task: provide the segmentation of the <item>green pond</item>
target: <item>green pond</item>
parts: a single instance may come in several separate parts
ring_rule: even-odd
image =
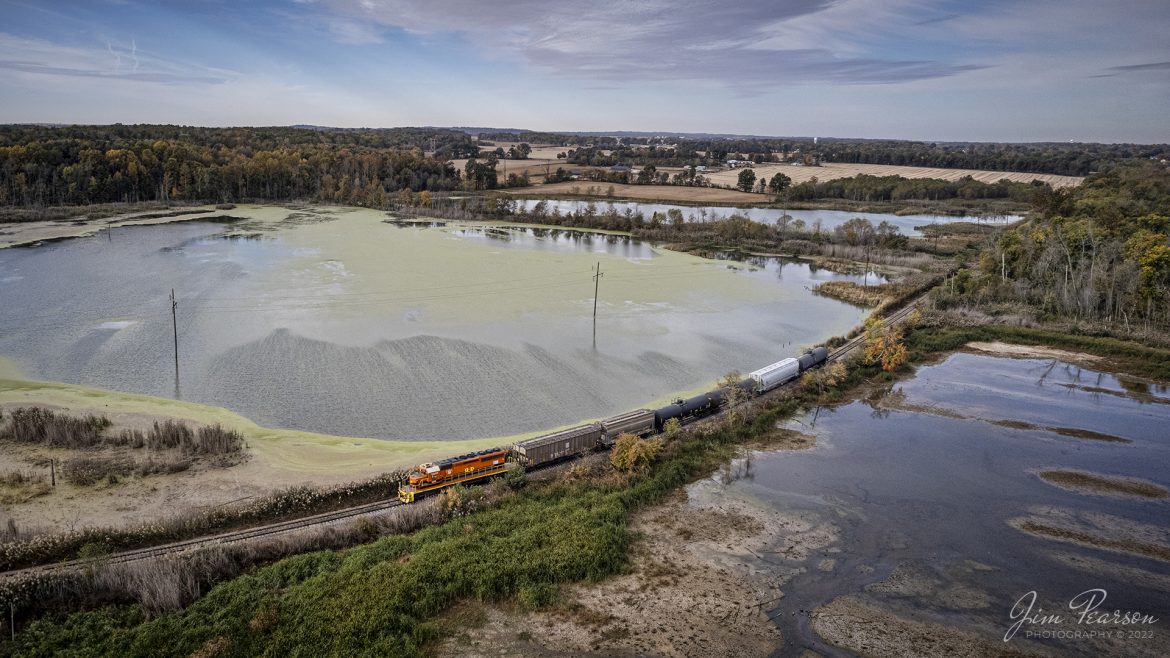
[[[547,429],[614,414],[707,386],[731,370],[751,371],[859,324],[865,310],[812,294],[819,282],[855,278],[777,259],[713,260],[672,252],[628,237],[516,226],[399,223],[383,212],[356,209],[255,206],[233,209],[229,219],[126,228],[34,247],[0,250],[0,355],[12,360],[25,377],[189,400],[229,408],[265,425],[352,436],[407,439],[451,439],[510,435]],[[595,341],[593,345],[594,273],[599,265]],[[178,330],[180,382],[174,376],[174,329]],[[171,288],[178,300],[172,326]]]

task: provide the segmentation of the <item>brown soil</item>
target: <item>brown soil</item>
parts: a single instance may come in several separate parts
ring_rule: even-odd
[[[1036,508],[1027,516],[1010,519],[1009,524],[1018,529],[1038,537],[1088,546],[1115,552],[1125,553],[1170,562],[1170,529],[1141,523],[1107,514],[1059,508]]]
[[[1039,358],[1056,359],[1068,362],[1079,363],[1093,363],[1101,361],[1101,357],[1089,354],[1039,346],[1029,346],[1004,343],[998,342],[971,342],[967,344],[966,348],[982,352],[1000,355],[1033,358]]]
[[[306,472],[282,467],[265,458],[246,454],[244,462],[222,468],[207,460],[196,460],[190,469],[176,473],[121,477],[114,484],[105,481],[89,486],[72,485],[63,479],[60,468],[63,461],[76,456],[133,458],[137,460],[162,457],[144,450],[114,449],[70,450],[31,445],[4,443],[0,446],[0,475],[17,472],[43,476],[43,483],[20,488],[0,487],[6,505],[0,511],[0,525],[13,521],[21,531],[65,531],[89,527],[109,527],[128,526],[188,513],[195,513],[234,502],[242,502],[289,487],[302,485],[331,486],[375,476],[387,470],[382,463],[366,469],[342,469],[337,472]],[[107,432],[115,434],[123,429],[147,430],[154,421],[167,418],[145,414],[107,413],[113,425]],[[49,458],[57,459],[57,486],[50,486]]]
[[[1160,499],[1170,496],[1170,491],[1159,485],[1140,479],[1111,476],[1072,470],[1045,470],[1037,474],[1042,480],[1064,489],[1080,493],[1101,494],[1113,494],[1144,498]]]
[[[908,658],[914,656],[945,656],[959,658],[1042,656],[1053,655],[1047,651],[1020,641],[1008,645],[989,635],[956,628],[952,625],[922,620],[922,615],[916,614],[914,619],[897,614],[889,609],[869,603],[859,597],[840,597],[812,613],[812,628],[825,640],[863,656]]]
[[[456,633],[440,646],[439,655],[476,656],[615,655],[694,656],[766,656],[778,647],[782,637],[764,612],[784,596],[780,588],[786,576],[761,567],[758,556],[764,552],[780,553],[799,560],[834,543],[835,529],[747,502],[726,498],[707,504],[697,504],[681,491],[665,503],[637,514],[631,527],[641,538],[632,550],[630,572],[596,584],[565,587],[552,610],[528,614],[501,605],[470,612],[464,607],[447,621]],[[832,570],[832,560],[824,560],[821,567]],[[481,622],[469,630],[468,617]]]
[[[988,422],[997,425],[1014,429],[1046,431],[1073,438],[1108,442],[1125,443],[1131,443],[1132,441],[1123,437],[1077,428],[1055,427],[1046,427],[1023,421],[1009,420],[993,420]]]

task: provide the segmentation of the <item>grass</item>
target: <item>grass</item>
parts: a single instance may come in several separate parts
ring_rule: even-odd
[[[8,570],[76,558],[88,547],[99,546],[106,552],[134,549],[249,526],[333,510],[386,498],[388,494],[396,490],[403,473],[395,472],[371,479],[330,488],[293,487],[237,505],[217,507],[203,512],[176,516],[160,521],[144,523],[138,526],[111,528],[92,527],[66,533],[46,534],[26,537],[16,532],[16,540],[0,543],[0,570]],[[118,476],[119,471],[98,465],[100,477]],[[169,468],[164,462],[154,468]],[[142,468],[142,464],[135,464],[132,468]]]
[[[104,430],[110,426],[110,421],[104,416],[89,415],[81,418],[56,413],[50,410],[37,407],[15,409],[8,414],[7,421],[0,430],[0,439],[14,442],[41,444],[52,447],[79,448],[89,448],[101,444],[104,439]]]
[[[999,341],[1024,345],[1056,347],[1107,357],[1116,367],[1129,373],[1162,381],[1170,381],[1170,350],[1148,346],[1111,337],[1061,333],[1053,330],[1000,325],[986,325],[973,327],[952,327],[920,328],[908,335],[906,341],[913,357],[918,361],[930,354],[954,351],[972,341]]]
[[[218,425],[202,426],[194,430],[183,423],[171,420],[160,423],[156,421],[148,432],[126,430],[112,435],[106,432],[112,423],[107,417],[94,415],[75,417],[38,407],[22,408],[11,411],[6,422],[0,416],[0,441],[45,445],[53,448],[86,449],[105,446],[121,446],[159,451],[176,449],[186,455],[232,455],[242,453],[246,446],[242,435],[238,432]]]

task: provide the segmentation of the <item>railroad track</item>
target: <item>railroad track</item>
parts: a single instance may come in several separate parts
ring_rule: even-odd
[[[100,558],[104,564],[125,563],[215,545],[229,544],[294,532],[312,527],[321,527],[385,511],[403,505],[395,499],[381,501],[270,524],[165,544],[119,552]],[[9,571],[0,572],[0,577],[9,578],[61,569],[72,569],[92,564],[92,560],[76,559],[67,561]]]
[[[923,294],[882,319],[887,326],[901,321],[911,314],[917,307],[921,301],[925,299],[927,295]],[[827,358],[828,361],[837,361],[844,357],[862,345],[865,338],[864,331],[857,336],[851,339],[830,353]]]
[[[404,504],[395,499],[376,502],[281,522],[208,536],[115,553],[102,558],[103,563],[109,564],[130,562],[209,546],[235,543],[293,532],[313,527],[324,526],[388,510]],[[61,569],[79,568],[91,564],[92,560],[77,559],[68,561],[2,572],[0,578],[9,578]],[[829,354],[827,361],[835,361],[845,357],[863,343],[865,337],[863,332],[845,343]],[[883,319],[888,324],[899,322],[909,315],[926,296],[925,293]]]

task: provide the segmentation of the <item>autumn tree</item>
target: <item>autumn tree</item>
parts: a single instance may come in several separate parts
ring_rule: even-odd
[[[907,349],[903,342],[902,332],[895,326],[887,326],[880,318],[870,317],[865,321],[865,339],[863,355],[865,362],[872,365],[879,363],[884,371],[891,372],[907,361],[908,357]]]
[[[739,386],[742,379],[741,373],[737,370],[732,370],[719,380],[719,387],[725,398],[727,405],[726,418],[729,425],[736,425],[741,419],[741,414],[736,408],[739,404],[746,396],[745,391]]]
[[[617,438],[610,454],[611,465],[618,471],[631,474],[642,474],[647,473],[651,464],[661,448],[661,442],[657,439],[645,439],[629,433],[622,433]]]
[[[801,379],[801,386],[807,392],[823,395],[826,388],[831,388],[841,383],[847,375],[847,367],[840,361],[835,361],[819,368],[806,371]]]

